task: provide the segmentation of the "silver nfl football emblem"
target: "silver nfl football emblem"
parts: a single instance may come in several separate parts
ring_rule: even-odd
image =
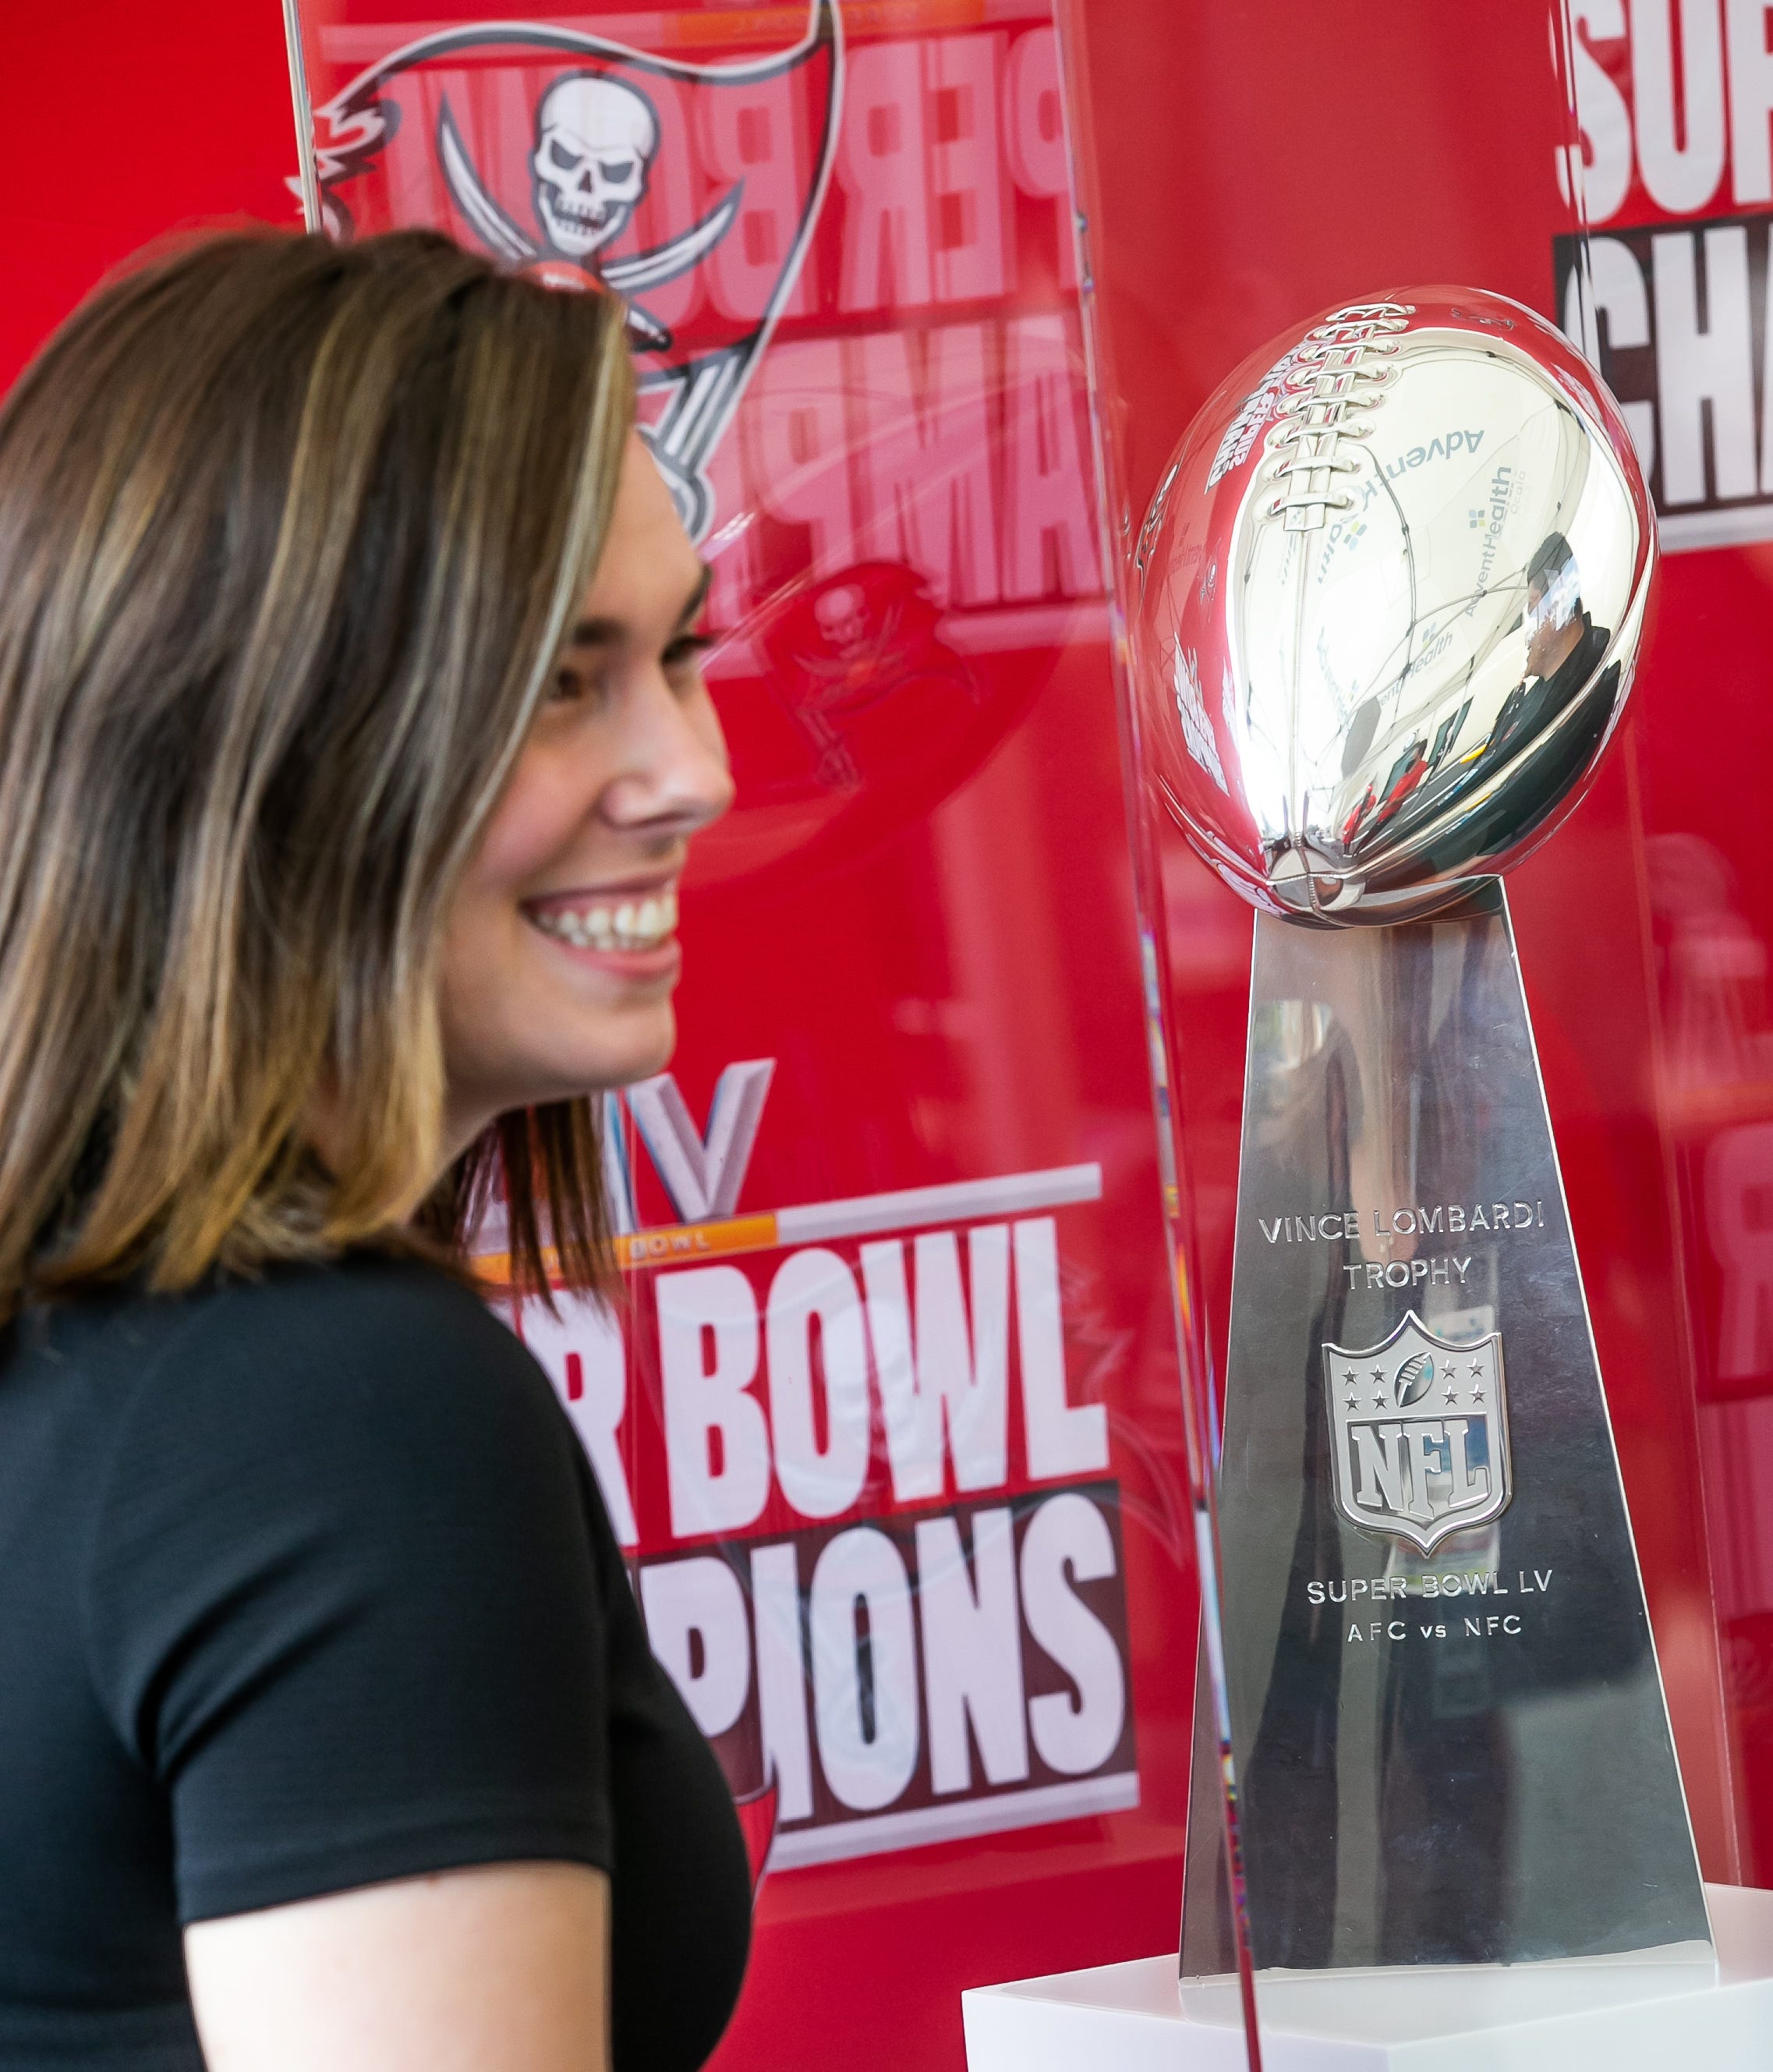
[[[1452,1534],[1486,1524],[1503,1512],[1512,1495],[1504,1368],[1500,1331],[1467,1342],[1453,1342],[1434,1334],[1412,1310],[1381,1344],[1360,1350],[1325,1342],[1322,1350],[1333,1446],[1332,1485],[1338,1511],[1357,1527],[1405,1540],[1426,1556]]]

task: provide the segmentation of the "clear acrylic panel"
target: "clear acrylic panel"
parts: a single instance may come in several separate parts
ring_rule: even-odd
[[[1669,1177],[1689,1328],[1671,1368],[1695,1401],[1719,1634],[1739,1876],[1756,1886],[1773,1882],[1773,1516],[1764,1496],[1773,1422],[1773,1022],[1767,979],[1773,917],[1761,854],[1772,738],[1764,689],[1768,579],[1773,569],[1773,475],[1767,468],[1767,240],[1772,195],[1764,23],[1750,8],[1685,9],[1676,35],[1659,18],[1574,8],[1574,77],[1586,155],[1583,236],[1560,269],[1566,328],[1582,335],[1622,401],[1656,497],[1667,561],[1648,662],[1658,687],[1631,740],[1631,845],[1645,915],[1655,1111]]]
[[[629,296],[648,430],[714,569],[715,684],[734,745],[743,803],[698,867],[675,1076],[611,1112],[631,1294],[622,1318],[526,1319],[622,1512],[648,1616],[723,1756],[766,1865],[754,1989],[721,2065],[953,2061],[955,1987],[1124,1956],[1171,1938],[1186,1836],[1196,2012],[1234,2037],[1250,1994],[1283,2053],[1360,2029],[1372,1972],[1426,2041],[1463,2021],[1511,2062],[1500,2013],[1636,2001],[1641,2041],[1670,1996],[1631,1953],[1689,1942],[1690,1910],[1609,1906],[1640,1859],[1704,1872],[1721,1946],[1740,1930],[1716,1884],[1766,1877],[1773,1847],[1773,1549],[1756,1494],[1773,1437],[1773,1123],[1764,634],[1773,494],[1765,430],[1772,73],[1761,10],[1718,0],[1501,0],[1482,18],[1426,7],[1027,0],[600,10],[488,27],[466,7],[292,0],[313,107],[313,199],[334,234],[425,221],[564,286],[600,277]],[[1136,702],[1124,701],[1131,874],[1109,681],[1126,667],[1140,532],[1183,429],[1233,368],[1321,313],[1439,283],[1491,292],[1559,323],[1611,382],[1656,503],[1665,554],[1630,706],[1582,802],[1466,932],[1312,931],[1252,914],[1144,784]],[[1326,1346],[1397,1369],[1496,1335],[1515,1423],[1508,1501],[1492,1520],[1423,1549],[1339,1514]],[[1332,1320],[1295,1294],[1232,1305],[1234,1254],[1272,1250],[1247,1199],[1256,1159],[1271,1163],[1266,1220],[1422,1210],[1425,1161],[1463,1156],[1471,1302],[1432,1281],[1439,1231],[1385,1231],[1331,1264],[1426,1267],[1415,1341],[1388,1293]],[[1507,685],[1396,742],[1378,730],[1331,835],[1401,837],[1506,732]],[[900,1316],[972,1392],[1003,1375],[1004,1456],[943,1440],[932,1471],[887,1431]],[[1447,421],[1381,462],[1480,543],[1495,516],[1492,455],[1451,395]],[[1290,1423],[1242,1412],[1232,1340],[1255,1319],[1290,1340]],[[1521,1542],[1536,1514],[1563,1532],[1595,1501],[1613,1537],[1580,1587]],[[1558,1857],[1576,1778],[1623,1830],[1611,1853]],[[1630,1780],[1663,1695],[1685,1802]],[[1218,697],[1186,676],[1168,689],[1183,752],[1215,740]],[[1587,1318],[1526,1287],[1569,1232]],[[1370,966],[1337,993],[1299,968],[1351,939]],[[1377,1131],[1389,1163],[1330,1200],[1328,1145],[1371,1163]],[[1470,1147],[1504,1108],[1522,1134],[1492,1179]],[[1324,1085],[1339,1054],[1369,1106],[1331,1126]],[[1248,1881],[1230,1877],[1225,1805],[1244,1815]],[[1053,1606],[1106,1645],[1069,1655]],[[1207,1577],[1196,1701],[1192,1591]],[[1607,1416],[1582,1370],[1590,1323]],[[1623,1479],[1636,1562],[1607,1493]],[[1467,1481],[1501,1458],[1471,1433]]]
[[[1457,304],[1447,322],[1525,325],[1457,290],[1489,291],[1563,326],[1620,387],[1611,437],[1644,467],[1681,548],[1754,533],[1765,224],[1591,238],[1594,215],[1640,221],[1640,168],[1652,199],[1722,178],[1725,79],[1739,126],[1767,117],[1738,10],[1679,10],[1551,7],[1522,0],[1471,22],[1439,10],[1069,8],[1065,40],[1084,177],[1094,398],[1122,548],[1130,770],[1174,1194],[1191,1428],[1213,1463],[1219,1589],[1203,1645],[1221,1710],[1199,1704],[1182,1969],[1200,2019],[1235,2021],[1237,1959],[1251,1959],[1262,2027],[1305,2065],[1311,2037],[1455,2053],[1454,2030],[1481,2029],[1487,2065],[1531,2062],[1553,2011],[1636,2005],[1644,2036],[1713,1971],[1700,1881],[1738,1875],[1740,1816],[1712,1589],[1719,1494],[1693,1391],[1683,1244],[1694,1191],[1667,1101],[1664,917],[1680,896],[1718,915],[1730,878],[1686,848],[1677,895],[1645,871],[1641,743],[1682,696],[1649,639],[1632,708],[1580,806],[1492,898],[1429,924],[1410,919],[1412,871],[1514,864],[1498,820],[1539,815],[1609,727],[1630,668],[1634,578],[1609,599],[1593,509],[1516,543],[1545,474],[1472,368],[1443,386],[1444,421],[1376,423],[1365,474],[1303,475],[1327,504],[1310,544],[1374,575],[1276,627],[1260,548],[1176,515],[1243,467],[1299,384],[1276,362],[1322,312],[1319,364],[1412,349],[1385,337],[1391,307]],[[1718,1191],[1730,1343],[1755,1363],[1767,1148],[1741,1136]],[[1750,993],[1765,964],[1746,926],[1720,915],[1734,992],[1713,987],[1738,1081],[1753,1071]],[[1590,718],[1541,631],[1576,607],[1594,640]],[[1526,741],[1537,726],[1563,736],[1562,763],[1523,806]],[[1171,457],[1192,415],[1243,362],[1201,454]],[[1310,697],[1341,757],[1311,808]],[[1405,564],[1418,638],[1388,632],[1388,570]],[[1570,362],[1553,416],[1607,416]],[[1467,568],[1456,615],[1420,612],[1441,568]],[[1336,906],[1385,898],[1401,925],[1342,927]],[[1214,1898],[1229,1839],[1241,1859],[1242,1911]],[[1272,820],[1295,875],[1252,869]],[[1278,672],[1265,720],[1255,652],[1267,642]],[[1161,610],[1140,619],[1159,561],[1168,579]]]
[[[1718,1740],[1732,1782],[1733,1856],[1723,1873],[1757,1887],[1773,1882],[1769,1615],[1773,1591],[1764,1486],[1773,1377],[1773,1088],[1766,976],[1773,923],[1761,852],[1771,739],[1764,687],[1773,481],[1767,463],[1767,241],[1773,183],[1766,21],[1746,6],[1623,11],[1572,6],[1570,33],[1576,104],[1586,150],[1580,232],[1559,265],[1565,328],[1582,338],[1621,400],[1656,500],[1665,554],[1661,606],[1645,661],[1656,686],[1627,744],[1631,783],[1627,828],[1644,920],[1651,1042],[1644,1095],[1665,1164],[1687,1329],[1669,1357],[1670,1380],[1694,1404],[1726,1716]]]

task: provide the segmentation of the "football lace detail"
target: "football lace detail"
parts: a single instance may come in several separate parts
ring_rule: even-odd
[[[1266,517],[1283,519],[1287,532],[1310,532],[1324,526],[1329,511],[1351,508],[1355,500],[1337,487],[1337,477],[1357,473],[1362,462],[1360,447],[1345,443],[1367,437],[1371,426],[1352,417],[1351,413],[1373,409],[1397,375],[1386,360],[1398,350],[1393,334],[1406,330],[1413,305],[1375,303],[1351,306],[1337,312],[1306,334],[1284,378],[1288,393],[1277,406],[1277,421],[1267,437],[1268,477],[1278,488],[1262,508]]]

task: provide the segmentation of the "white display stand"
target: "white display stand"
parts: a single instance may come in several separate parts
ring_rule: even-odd
[[[1718,1961],[1714,1978],[1709,1967],[1623,1962],[1363,1974],[1335,1978],[1291,1975],[1258,1982],[1265,2072],[1773,2072],[1773,1891],[1707,1886]],[[966,1992],[962,1997],[969,2072],[1244,2072],[1246,2062],[1233,1983],[1190,1988],[1185,2011],[1178,1989],[1176,1957],[1168,1955]]]

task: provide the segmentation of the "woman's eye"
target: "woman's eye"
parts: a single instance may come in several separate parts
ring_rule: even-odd
[[[590,702],[595,699],[600,687],[579,669],[563,668],[556,671],[548,693],[549,702],[556,704]]]
[[[699,632],[683,635],[672,642],[664,652],[663,660],[667,672],[676,672],[696,665],[714,643],[711,636]]]

